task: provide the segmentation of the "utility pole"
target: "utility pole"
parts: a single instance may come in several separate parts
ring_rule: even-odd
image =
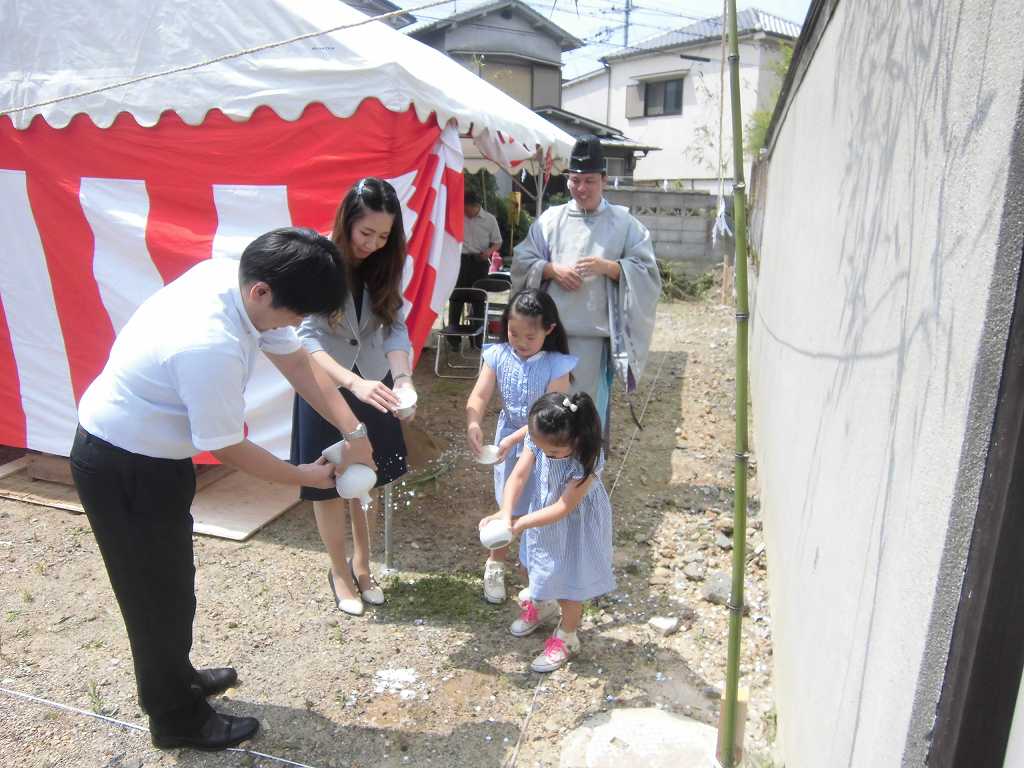
[[[632,8],[632,0],[625,0],[624,17],[624,48],[629,48],[630,15]]]

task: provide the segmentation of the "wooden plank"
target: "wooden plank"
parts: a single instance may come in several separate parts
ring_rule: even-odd
[[[69,458],[43,453],[31,454],[27,469],[28,474],[33,480],[50,482],[70,486],[74,485],[72,477]]]
[[[232,472],[198,492],[192,506],[195,532],[240,541],[244,540],[292,507],[299,503],[298,488],[260,480],[240,472]]]
[[[79,514],[84,512],[74,487],[60,483],[32,479],[27,472],[29,461],[27,461],[21,470],[2,478],[0,482],[0,497],[35,505],[50,507]],[[33,456],[27,456],[23,459],[30,460]]]
[[[197,479],[197,493],[192,506],[195,532],[239,541],[247,539],[255,532],[299,502],[297,488],[259,480],[226,467],[221,466],[200,472]],[[73,486],[41,480],[32,480],[27,471],[29,456],[8,463],[17,465],[13,471],[0,479],[0,498],[82,514],[84,511]],[[6,470],[9,465],[4,465],[0,470]]]
[[[747,721],[747,715],[749,704],[749,688],[740,686],[737,691],[737,697],[735,711],[736,718],[733,743],[733,756],[735,765],[740,765],[743,759],[744,751],[745,730]],[[716,756],[719,761],[723,761],[723,756],[725,744],[725,737],[724,719],[725,709],[724,704],[720,709]]]
[[[27,467],[32,457],[25,455],[4,464],[0,468],[0,479],[1,479],[21,471]]]
[[[195,467],[196,473],[196,490],[197,494],[209,485],[230,475],[234,470],[231,468],[221,464],[215,465],[198,465]]]

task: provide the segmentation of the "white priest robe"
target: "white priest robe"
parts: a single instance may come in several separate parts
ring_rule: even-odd
[[[532,225],[526,238],[515,248],[511,271],[513,292],[523,288],[540,288],[547,291],[555,301],[562,324],[567,334],[571,353],[580,359],[574,373],[573,391],[585,391],[592,397],[603,420],[606,437],[609,427],[611,383],[616,372],[629,393],[633,392],[645,366],[653,333],[656,308],[661,289],[661,281],[649,232],[624,206],[612,205],[603,199],[595,212],[583,212],[573,200],[564,205],[548,208]],[[599,256],[619,263],[621,274],[618,282],[601,275],[590,275],[584,278],[582,288],[568,292],[553,281],[545,281],[542,270],[548,262],[572,267],[585,256]]]

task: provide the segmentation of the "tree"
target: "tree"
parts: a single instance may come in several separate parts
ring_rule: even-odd
[[[745,132],[745,148],[752,158],[756,158],[764,146],[773,113],[781,91],[781,87],[791,64],[794,49],[792,44],[784,43],[780,47],[780,56],[771,63],[770,68],[776,74],[778,81],[776,86],[773,90],[764,109],[755,110],[751,115],[748,121]]]

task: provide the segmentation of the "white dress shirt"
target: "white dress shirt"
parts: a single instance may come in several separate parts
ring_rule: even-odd
[[[184,459],[203,451],[223,448],[244,440],[245,390],[259,350],[283,356],[302,347],[293,327],[258,332],[245,310],[238,282],[238,262],[231,259],[212,259],[201,262],[151,296],[139,307],[114,341],[106,367],[84,393],[79,406],[79,422],[89,432],[125,450],[157,458]]]

